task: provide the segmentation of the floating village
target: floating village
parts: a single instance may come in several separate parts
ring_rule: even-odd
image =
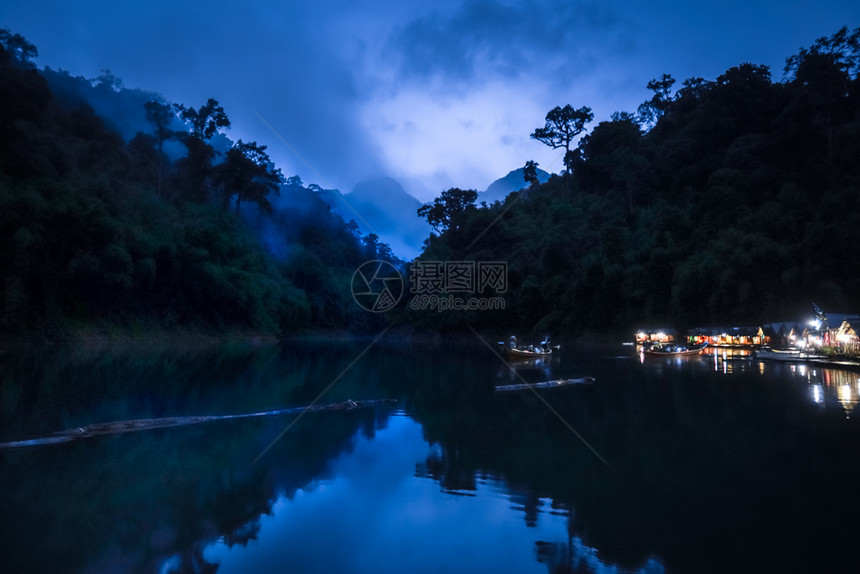
[[[635,344],[644,354],[680,355],[693,354],[706,349],[737,350],[762,360],[775,360],[818,363],[847,366],[860,366],[860,338],[857,333],[860,328],[860,313],[826,313],[814,304],[814,312],[809,319],[795,322],[773,322],[755,326],[711,327],[692,328],[681,331],[669,328],[640,328],[635,335]]]

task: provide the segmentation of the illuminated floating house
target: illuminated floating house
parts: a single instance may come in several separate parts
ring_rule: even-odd
[[[860,328],[860,314],[849,314],[829,313],[812,321],[802,335],[802,339],[808,346],[827,347],[839,353],[860,354],[860,340],[856,331]]]
[[[635,335],[635,340],[636,344],[673,343],[678,339],[675,330],[666,328],[643,328],[638,330]]]
[[[851,354],[860,354],[860,337],[858,337],[857,330],[860,329],[860,317],[854,316],[844,319],[834,334],[833,339],[838,347],[844,350],[844,352]]]
[[[765,343],[766,338],[762,327],[716,327],[712,328],[699,328],[689,330],[687,334],[686,339],[689,344],[699,345],[705,343],[712,347],[754,347],[759,346]]]

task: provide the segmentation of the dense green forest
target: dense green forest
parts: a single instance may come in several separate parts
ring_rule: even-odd
[[[483,207],[474,206],[474,191],[452,189],[421,212],[438,231],[428,239],[422,261],[466,260],[507,262],[509,276],[505,312],[407,313],[413,320],[436,327],[455,328],[465,320],[475,327],[500,332],[575,334],[632,328],[655,323],[680,327],[797,319],[814,301],[834,311],[860,311],[860,259],[856,252],[860,223],[860,30],[843,29],[788,58],[782,81],[774,81],[769,67],[744,63],[711,80],[690,77],[675,91],[675,80],[667,74],[647,85],[655,94],[635,112],[619,112],[587,131],[593,117],[590,108],[556,107],[531,137],[564,152],[565,172],[540,185],[535,179],[527,190],[509,195],[505,202]],[[537,164],[529,161],[524,168],[527,181]]]
[[[80,327],[117,328],[132,332],[182,327],[202,331],[243,330],[281,335],[310,330],[373,330],[380,318],[363,312],[353,301],[348,287],[354,270],[367,259],[391,258],[390,250],[373,236],[362,237],[353,223],[347,224],[319,198],[315,185],[305,187],[298,177],[285,179],[269,160],[265,146],[240,140],[221,153],[213,144],[230,124],[227,114],[214,98],[196,109],[155,98],[142,104],[150,129],[125,139],[81,98],[53,93],[45,76],[53,72],[37,70],[32,61],[38,49],[19,35],[0,29],[0,270],[0,334],[38,333],[55,338]],[[64,85],[79,90],[119,91],[121,84],[111,75],[92,82],[66,76]],[[165,150],[171,145],[185,152],[172,159]]]

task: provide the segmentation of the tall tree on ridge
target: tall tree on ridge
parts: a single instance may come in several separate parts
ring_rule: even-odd
[[[179,104],[174,104],[175,109],[179,115],[190,127],[189,132],[181,137],[188,150],[188,156],[184,160],[187,167],[189,181],[188,198],[200,204],[208,200],[207,180],[210,176],[212,170],[211,163],[216,153],[213,147],[208,143],[217,133],[219,128],[224,127],[230,128],[230,122],[222,106],[214,98],[209,98],[206,104],[196,110]]]
[[[219,166],[222,197],[225,204],[229,203],[230,199],[235,196],[235,208],[238,215],[242,201],[251,201],[258,204],[265,213],[272,213],[272,206],[268,198],[271,193],[278,193],[279,186],[283,181],[283,177],[279,169],[274,167],[266,151],[266,147],[253,142],[246,143],[240,140],[227,152],[223,165]]]
[[[169,105],[153,100],[144,104],[146,112],[146,119],[153,125],[158,152],[158,192],[161,196],[162,188],[163,145],[166,140],[175,136],[175,132],[170,129],[170,123],[175,117]]]
[[[593,114],[591,108],[586,106],[576,109],[569,105],[562,107],[557,106],[548,112],[545,119],[545,127],[536,129],[530,136],[554,149],[562,147],[565,149],[564,163],[568,172],[571,171],[575,158],[575,153],[571,148],[574,139],[585,130],[585,125],[593,120]]]
[[[671,95],[671,88],[675,84],[675,80],[670,74],[663,74],[660,79],[653,79],[647,84],[647,88],[655,93],[650,100],[645,102],[638,107],[637,111],[641,124],[653,127],[657,122],[666,112],[672,100]]]

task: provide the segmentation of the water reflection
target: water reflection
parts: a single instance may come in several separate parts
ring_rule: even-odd
[[[850,544],[860,536],[860,521],[843,509],[860,507],[860,493],[808,486],[860,481],[860,417],[844,418],[857,404],[858,381],[843,372],[783,364],[747,363],[742,355],[640,361],[611,352],[567,352],[545,365],[523,367],[526,380],[595,376],[596,384],[545,390],[539,399],[532,393],[494,393],[501,373],[498,358],[476,346],[432,347],[405,344],[375,346],[330,389],[325,401],[397,398],[397,408],[312,414],[295,424],[256,465],[251,462],[293,421],[289,416],[275,420],[235,420],[0,453],[1,572],[75,572],[326,571],[359,572],[412,571],[692,571],[775,570],[840,571],[854,562]],[[366,343],[294,343],[273,348],[208,352],[2,358],[0,362],[0,442],[106,420],[251,412],[308,404],[351,364]],[[583,435],[610,464],[602,464],[569,429]]]
[[[560,362],[558,354],[550,357],[522,358],[501,364],[497,373],[497,377],[501,379],[506,379],[512,382],[518,382],[521,380],[526,380],[530,382],[536,382],[540,380],[547,380],[553,378],[553,372]]]
[[[706,349],[704,354],[710,358],[715,372],[725,375],[747,372],[754,368],[753,357],[751,350],[747,349],[717,348]]]
[[[331,478],[316,482],[274,503],[271,517],[263,517],[254,544],[238,547],[223,539],[206,547],[204,558],[221,572],[272,571],[287,563],[293,571],[359,572],[441,572],[446,571],[571,572],[627,571],[604,562],[599,552],[574,533],[572,514],[564,506],[526,491],[513,493],[503,480],[487,473],[450,479],[445,450],[424,440],[421,426],[408,416],[397,416],[372,440],[360,437],[351,452],[340,456],[330,464]],[[659,562],[653,559],[634,571],[663,572]],[[513,520],[519,513],[525,520]]]
[[[806,382],[810,390],[810,395],[814,403],[824,407],[838,403],[843,408],[846,418],[850,418],[860,398],[860,373],[855,371],[808,365],[804,364],[791,364],[789,368],[791,373],[798,378]]]

